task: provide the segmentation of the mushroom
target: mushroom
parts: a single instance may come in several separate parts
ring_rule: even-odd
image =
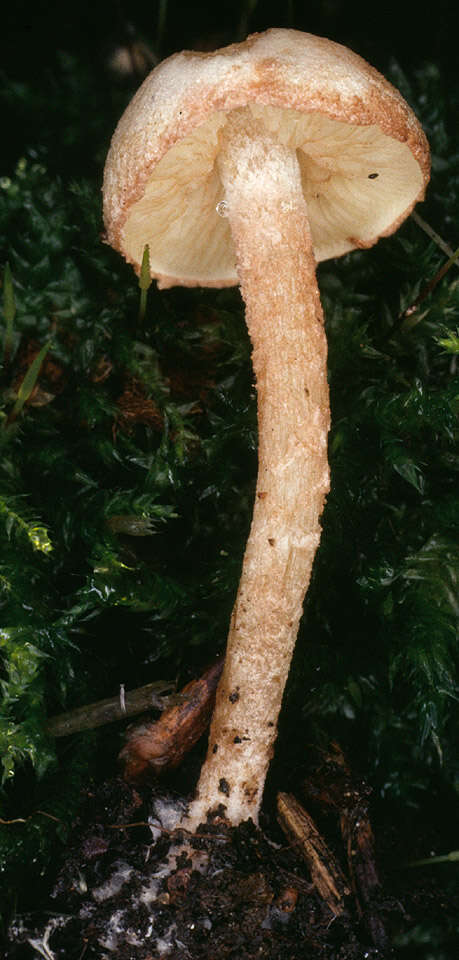
[[[239,284],[245,304],[257,390],[259,439],[258,474],[252,522],[230,626],[224,671],[218,689],[205,760],[186,824],[192,829],[218,809],[234,825],[249,818],[257,822],[267,770],[272,755],[281,703],[321,529],[319,522],[329,485],[327,442],[329,419],[325,336],[315,263],[372,245],[396,230],[422,197],[429,178],[429,149],[419,122],[396,89],[360,57],[335,42],[287,29],[272,29],[212,53],[180,52],[160,64],[145,80],[118,124],[106,162],[104,181],[104,215],[108,240],[139,272],[145,245],[149,244],[151,272],[162,289],[173,285],[220,287]]]

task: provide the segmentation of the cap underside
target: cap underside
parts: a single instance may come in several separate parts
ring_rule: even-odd
[[[339,256],[357,247],[371,246],[380,236],[391,232],[418,198],[424,184],[423,173],[407,145],[382,133],[378,126],[358,126],[328,118],[318,113],[307,113],[251,103],[248,108],[281,143],[296,151],[308,210],[315,257],[317,261]],[[135,264],[141,264],[144,247],[149,244],[151,271],[166,286],[173,284],[211,286],[238,284],[234,252],[228,220],[222,215],[224,195],[218,172],[219,131],[225,125],[227,114],[221,111],[212,114],[211,118],[169,149],[155,167],[142,196],[131,208],[122,232],[123,253]]]

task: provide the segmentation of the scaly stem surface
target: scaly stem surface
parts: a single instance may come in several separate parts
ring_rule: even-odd
[[[252,524],[243,563],[242,574],[230,626],[224,671],[219,685],[206,758],[187,823],[194,828],[222,803],[228,820],[234,825],[251,817],[256,823],[277,730],[277,721],[320,532],[319,520],[329,485],[327,442],[329,418],[325,336],[307,213],[296,152],[274,140],[247,108],[232,112],[224,131],[219,167],[236,254],[241,291],[246,305],[246,318],[253,347],[253,361],[258,399],[259,451],[258,476]]]

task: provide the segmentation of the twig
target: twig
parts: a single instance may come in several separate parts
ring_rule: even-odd
[[[85,939],[83,948],[79,956],[78,960],[83,960],[83,958],[87,950],[89,942],[90,941],[86,940]]]
[[[77,708],[49,719],[46,725],[47,732],[54,737],[67,736],[74,733],[95,728],[131,716],[137,715],[145,711],[154,709],[164,709],[167,705],[167,697],[160,696],[175,689],[174,682],[156,681],[128,692],[124,691],[123,684],[124,699],[120,692],[117,696]]]
[[[197,833],[180,826],[172,829],[168,829],[156,823],[151,823],[148,821],[139,821],[130,823],[122,824],[107,825],[107,829],[118,829],[122,830],[140,827],[152,827],[169,837],[173,838],[175,834],[185,834],[193,838],[208,840],[217,840],[226,842],[230,842],[231,838],[221,834],[201,833]]]
[[[335,917],[343,914],[345,910],[345,902],[351,891],[349,885],[334,856],[325,843],[318,831],[310,816],[293,796],[285,793],[279,793],[277,801],[277,813],[278,821],[281,827],[308,864],[314,886]]]
[[[110,829],[118,829],[122,830],[140,827],[149,827],[152,825],[147,821],[138,821],[129,823],[121,824],[109,824],[107,828]],[[170,832],[168,831],[164,831],[163,828],[159,828],[164,832]]]
[[[413,219],[417,224],[438,246],[448,257],[453,257],[454,252],[450,245],[444,241],[438,233],[414,210],[411,215]],[[459,269],[459,264],[457,261],[456,265]]]
[[[7,819],[0,818],[0,824],[5,825],[9,825],[17,823],[27,823],[31,819],[38,814],[46,817],[58,823],[62,823],[61,819],[40,809],[38,809],[25,818],[21,818]]]
[[[418,307],[435,288],[440,281],[449,270],[453,264],[457,264],[459,257],[459,248],[451,254],[448,260],[437,272],[434,276],[423,288],[416,299],[414,301],[402,314],[400,319],[411,316],[416,311]]]
[[[48,818],[58,823],[62,823],[62,822],[61,818],[59,818],[40,809],[39,809],[34,812],[37,814],[39,814]]]
[[[381,889],[374,851],[374,838],[369,815],[369,798],[371,791],[366,784],[353,778],[344,756],[338,744],[332,743],[331,749],[324,762],[311,779],[304,782],[303,789],[307,799],[320,804],[321,810],[327,812],[335,812],[339,818],[339,823],[344,846],[346,851],[349,874],[358,914],[364,917],[375,946],[383,953],[387,949],[389,941],[377,904]]]

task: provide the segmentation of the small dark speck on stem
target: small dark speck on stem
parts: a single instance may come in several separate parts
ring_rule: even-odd
[[[218,790],[221,792],[226,796],[229,796],[230,792],[230,786],[228,782],[225,778],[221,778],[219,782]]]

